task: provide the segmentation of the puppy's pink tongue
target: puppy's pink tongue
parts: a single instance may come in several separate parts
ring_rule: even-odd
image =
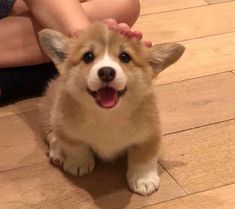
[[[101,88],[101,89],[97,91],[96,98],[96,99],[100,106],[105,108],[109,108],[113,107],[117,103],[118,97],[118,93],[115,89],[108,87],[104,87],[106,88]]]

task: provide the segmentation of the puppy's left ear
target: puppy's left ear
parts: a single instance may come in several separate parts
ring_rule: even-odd
[[[184,52],[185,51],[185,47],[183,45],[176,43],[165,43],[163,44],[158,44],[154,45],[151,49],[152,50],[151,53],[150,64],[152,67],[154,71],[154,77],[163,70],[172,64],[174,64],[181,56]]]
[[[66,59],[68,52],[68,39],[70,39],[61,33],[50,29],[44,29],[39,32],[39,41],[41,46],[43,50],[47,55],[54,63],[54,64],[58,66],[59,65]]]

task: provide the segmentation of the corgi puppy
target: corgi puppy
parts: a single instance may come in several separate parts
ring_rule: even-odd
[[[39,32],[39,41],[44,51],[57,67],[60,75],[50,82],[42,102],[40,110],[44,132],[50,145],[49,157],[54,164],[62,166],[65,171],[75,176],[91,173],[95,166],[94,154],[105,160],[111,160],[126,151],[128,159],[127,181],[131,190],[142,195],[150,195],[159,187],[159,179],[157,167],[157,161],[159,146],[161,138],[154,86],[152,81],[161,71],[178,60],[184,51],[184,47],[176,43],[157,44],[150,48],[145,47],[141,42],[133,38],[129,38],[117,32],[111,30],[101,23],[95,23],[84,31],[76,38],[69,38],[58,32],[46,29]]]

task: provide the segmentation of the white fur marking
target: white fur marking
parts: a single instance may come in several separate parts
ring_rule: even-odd
[[[111,67],[116,71],[116,75],[115,79],[111,82],[110,81],[109,86],[114,88],[119,91],[123,90],[125,88],[127,80],[127,78],[123,70],[119,64],[111,58],[109,54],[107,48],[104,55],[104,56],[101,60],[94,64],[94,66],[92,67],[90,72],[88,76],[88,86],[90,90],[95,91],[99,90],[103,85],[99,77],[98,76],[98,70],[103,67]]]
[[[128,183],[132,191],[144,196],[152,194],[154,191],[158,189],[160,183],[160,179],[158,175],[157,167],[158,166],[151,163],[150,164],[146,163],[147,164],[137,166],[133,169],[128,168],[127,177]]]
[[[136,174],[136,176],[130,179],[128,179],[130,188],[135,192],[144,196],[152,194],[153,192],[157,190],[158,186],[159,186],[160,180],[159,176],[154,172],[150,173],[146,173],[139,176],[138,175],[140,174]]]

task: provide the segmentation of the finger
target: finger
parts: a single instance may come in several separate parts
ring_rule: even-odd
[[[132,34],[133,32],[133,37],[137,39],[137,40],[141,40],[143,37],[142,33],[138,31],[133,31]]]
[[[121,34],[129,38],[132,38],[133,36],[133,35],[132,31],[128,30],[123,30],[118,32],[122,33]]]
[[[120,31],[126,31],[130,30],[130,27],[125,23],[120,23],[118,24]]]
[[[110,30],[119,32],[119,28],[118,24],[110,24],[112,25],[108,25],[108,27]]]
[[[111,18],[106,19],[102,20],[102,24],[103,22],[109,29],[114,31],[118,31],[119,26],[118,25],[117,21]]]
[[[125,36],[130,37],[132,37],[132,33],[129,26],[127,24],[123,23],[119,23],[118,25],[118,29],[117,27],[118,32],[119,32]]]
[[[117,21],[116,20],[112,18],[109,18],[101,21],[108,26],[111,30],[120,32],[122,34],[130,38],[134,38],[138,40],[141,40],[143,38],[143,34],[141,32],[137,31],[131,31],[130,27],[125,23],[117,23]],[[150,41],[145,41],[143,42],[146,47],[150,47],[152,46],[152,42]]]
[[[112,18],[108,18],[103,20],[102,21],[102,22],[108,25],[116,25],[117,23],[118,22],[114,19]]]
[[[144,45],[149,48],[152,47],[152,42],[150,41],[144,41]]]

